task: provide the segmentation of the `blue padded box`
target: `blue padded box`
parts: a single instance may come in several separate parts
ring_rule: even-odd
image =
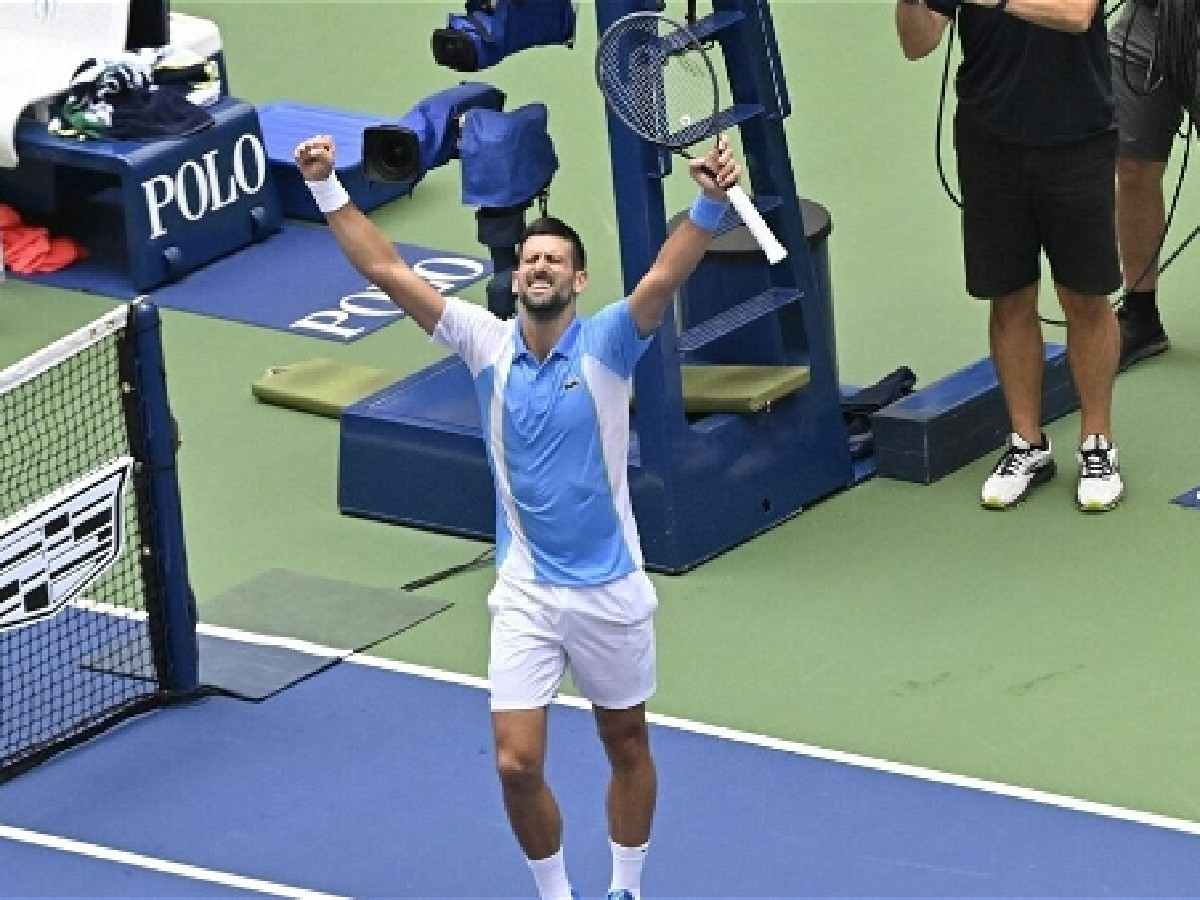
[[[22,162],[15,170],[0,172],[0,197],[34,218],[47,220],[57,231],[74,236],[91,248],[113,245],[119,275],[139,291],[148,291],[270,235],[280,228],[280,209],[267,166],[258,118],[253,105],[227,96],[207,108],[214,125],[188,136],[153,140],[78,140],[49,133],[45,124],[26,119],[18,124],[14,140]],[[113,200],[116,216],[111,225],[81,211],[92,197],[99,201]]]
[[[900,480],[929,484],[1001,446],[1009,433],[1009,420],[1003,396],[991,358],[983,358],[897,401],[871,416],[879,475]],[[1053,421],[1077,409],[1079,404],[1064,345],[1046,343],[1042,403],[1042,423]]]
[[[469,371],[458,357],[452,355],[351,405],[342,412],[339,462],[338,503],[342,513],[493,540],[495,531],[494,487],[484,444],[476,394]]]
[[[360,114],[326,107],[280,102],[260,107],[258,113],[270,166],[285,216],[319,222],[325,221],[294,162],[294,149],[298,143],[316,134],[330,134],[336,143],[336,172],[351,199],[361,210],[369,211],[395,198],[409,194],[412,186],[406,183],[388,184],[369,182],[364,175],[362,164],[362,141],[364,128],[392,121],[383,117]]]

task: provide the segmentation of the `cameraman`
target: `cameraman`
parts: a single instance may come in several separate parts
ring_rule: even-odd
[[[1173,85],[1150,71],[1159,24],[1156,0],[1127,0],[1109,38],[1120,138],[1117,183],[1118,233],[1126,294],[1118,314],[1121,336],[1120,368],[1169,349],[1169,342],[1161,322],[1156,293],[1159,243],[1165,227],[1163,180],[1173,140],[1187,107],[1194,115],[1200,114],[1195,97],[1182,97]]]
[[[954,132],[963,207],[962,221],[967,292],[990,301],[989,329],[991,353],[1005,398],[1012,430],[1005,450],[981,490],[983,507],[1008,509],[1056,473],[1049,438],[1040,430],[1043,347],[1037,309],[1041,251],[1046,252],[1059,301],[1066,315],[1068,356],[1082,407],[1076,500],[1081,511],[1105,511],[1117,506],[1124,492],[1111,427],[1112,386],[1119,354],[1118,325],[1106,297],[1121,284],[1115,232],[1114,188],[1117,142],[1110,69],[1102,11],[1097,0],[1001,0],[990,4],[953,0],[898,0],[895,15],[901,49],[910,61],[925,57],[937,47],[950,20],[957,16],[964,56],[956,77],[958,104]]]

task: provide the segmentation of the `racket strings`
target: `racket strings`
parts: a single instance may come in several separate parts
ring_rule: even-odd
[[[646,140],[678,151],[715,134],[718,128],[716,81],[713,70],[702,49],[688,33],[655,16],[645,16],[620,21],[606,32],[597,53],[597,78],[608,104],[622,121]]]

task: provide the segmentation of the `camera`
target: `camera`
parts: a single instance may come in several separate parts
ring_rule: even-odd
[[[525,212],[537,199],[545,215],[549,185],[558,167],[558,161],[547,126],[547,108],[541,103],[532,103],[508,113],[488,110],[472,111],[465,116],[460,142],[462,177],[462,203],[476,208],[479,241],[489,248],[494,274],[486,288],[488,309],[503,320],[516,314],[516,301],[512,291],[512,277],[518,261],[517,246],[525,225]]]
[[[449,14],[447,27],[434,32],[430,43],[436,63],[461,72],[472,72],[493,66],[509,55],[534,46],[560,44],[572,46],[576,21],[576,11],[570,0],[467,0],[465,15]]]
[[[364,174],[369,181],[396,183],[406,182],[414,185],[423,174],[420,140],[416,132],[409,128],[398,124],[385,124],[365,128],[363,136],[363,156]]]
[[[415,184],[430,170],[458,156],[462,118],[472,110],[486,110],[498,112],[504,108],[505,96],[503,92],[487,84],[464,82],[458,86],[432,95],[419,102],[397,123],[387,123],[363,129],[362,156],[365,177],[370,181]]]

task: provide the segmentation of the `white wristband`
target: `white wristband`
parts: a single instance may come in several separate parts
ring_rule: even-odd
[[[306,181],[305,183],[312,194],[320,211],[324,214],[330,213],[342,208],[350,202],[350,198],[334,171],[323,181]]]

